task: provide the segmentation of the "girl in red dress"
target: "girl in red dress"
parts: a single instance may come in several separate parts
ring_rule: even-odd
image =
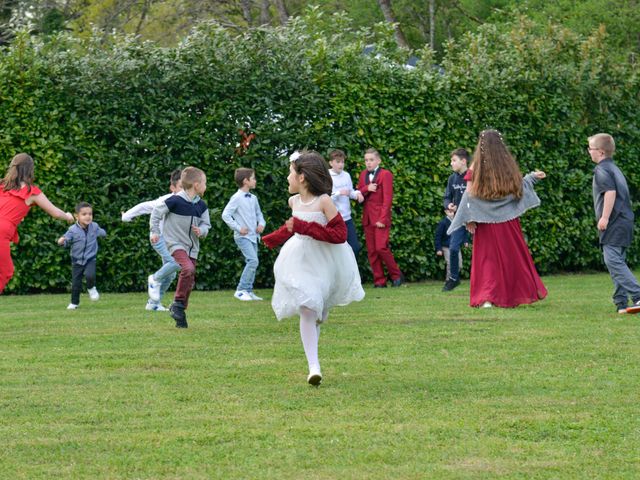
[[[65,220],[70,223],[74,223],[74,218],[71,213],[63,211],[51,203],[38,187],[33,185],[34,169],[34,161],[30,156],[24,153],[20,153],[13,158],[4,178],[0,182],[0,293],[2,293],[6,285],[13,276],[14,268],[10,252],[10,243],[18,243],[19,239],[17,229],[19,224],[27,214],[33,205],[37,205],[54,218]]]
[[[521,229],[519,218],[526,210],[539,206],[540,202],[532,186],[547,175],[541,171],[534,171],[523,178],[515,160],[504,143],[500,131],[486,130],[481,133],[473,158],[473,169],[469,169],[467,175],[468,184],[457,213],[448,233],[464,225],[474,235],[470,285],[470,305],[474,307],[515,307],[521,304],[529,304],[546,297],[547,291],[537,272]]]

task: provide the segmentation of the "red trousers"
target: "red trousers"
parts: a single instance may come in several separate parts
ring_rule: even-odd
[[[171,254],[175,260],[181,267],[174,297],[174,301],[183,303],[186,310],[189,298],[195,284],[196,265],[197,261],[193,258],[190,258],[184,250],[177,250]]]
[[[400,270],[389,247],[389,236],[390,228],[379,228],[374,225],[366,225],[364,229],[368,257],[373,274],[375,285],[386,285],[386,277],[384,273],[383,264],[386,268],[388,273],[392,280],[400,279],[402,275]]]

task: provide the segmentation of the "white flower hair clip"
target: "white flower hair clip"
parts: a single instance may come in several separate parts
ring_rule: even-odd
[[[298,151],[294,151],[289,157],[289,161],[291,162],[295,162],[301,155],[302,154]]]

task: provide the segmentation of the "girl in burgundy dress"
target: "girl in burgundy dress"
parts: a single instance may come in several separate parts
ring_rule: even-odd
[[[34,177],[34,161],[30,156],[24,153],[20,153],[13,158],[5,176],[0,182],[0,293],[2,293],[6,285],[12,277],[14,272],[14,266],[11,258],[10,243],[19,243],[17,228],[19,224],[28,213],[32,205],[37,205],[54,218],[65,220],[69,223],[74,223],[74,218],[71,213],[63,211],[51,203],[38,187],[33,185]]]
[[[536,182],[547,177],[543,171],[535,171],[523,177],[515,160],[504,143],[500,131],[486,130],[481,133],[473,158],[473,168],[467,171],[467,188],[448,233],[464,226],[474,235],[470,285],[470,305],[474,307],[515,307],[521,304],[529,304],[546,297],[547,291],[537,272],[520,226],[519,218],[526,210],[539,206],[540,201],[533,188]]]

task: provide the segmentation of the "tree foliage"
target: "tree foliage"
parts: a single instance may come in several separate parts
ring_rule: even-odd
[[[612,62],[600,31],[586,38],[558,26],[535,23],[522,16],[507,29],[486,25],[448,45],[441,68],[434,69],[432,51],[426,48],[416,69],[404,68],[407,52],[396,49],[392,31],[385,24],[358,31],[349,30],[347,17],[314,11],[308,19],[293,18],[285,27],[249,30],[238,37],[216,24],[203,24],[175,48],[166,48],[120,35],[82,40],[61,33],[46,42],[22,34],[0,56],[0,155],[7,160],[19,151],[29,152],[36,160],[37,183],[54,202],[69,209],[81,199],[94,204],[95,219],[109,232],[99,252],[98,277],[103,290],[122,291],[141,289],[147,274],[158,266],[158,258],[148,244],[148,222],[145,217],[127,225],[120,222],[120,212],[143,200],[153,199],[167,191],[169,173],[177,166],[197,165],[207,172],[209,187],[205,196],[214,225],[203,245],[199,265],[198,288],[234,287],[242,264],[229,230],[220,219],[221,208],[236,189],[232,172],[241,165],[257,169],[258,195],[271,232],[287,218],[287,155],[303,146],[324,152],[339,147],[348,153],[347,170],[356,178],[365,148],[375,147],[383,154],[383,164],[395,174],[394,220],[391,241],[400,266],[411,281],[441,276],[442,267],[433,253],[433,231],[442,214],[441,199],[448,174],[449,152],[459,146],[473,149],[479,131],[487,127],[499,128],[525,171],[540,167],[549,175],[539,187],[543,207],[526,214],[522,223],[536,262],[542,272],[601,267],[590,197],[591,163],[584,150],[587,135],[606,130],[617,139],[619,161],[638,200],[640,137],[636,120],[640,97],[638,70]],[[65,227],[36,209],[20,227],[21,242],[14,250],[17,274],[8,289],[13,292],[65,290],[69,283],[69,254],[54,243]],[[262,248],[257,284],[268,287],[276,253]],[[240,130],[257,135],[247,149],[238,148]],[[371,278],[364,254],[360,259],[364,280]],[[363,47],[375,43],[375,55],[363,55]],[[335,34],[326,36],[324,24],[334,25]],[[640,258],[632,248],[630,259],[635,264]]]

